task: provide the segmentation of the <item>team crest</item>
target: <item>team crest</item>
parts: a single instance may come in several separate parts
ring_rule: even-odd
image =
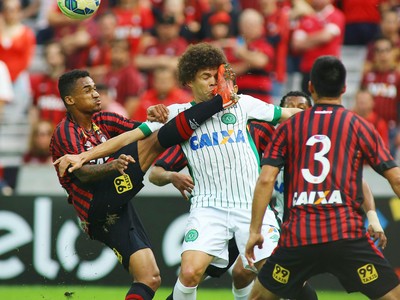
[[[234,114],[230,113],[228,113],[224,114],[221,118],[221,120],[224,124],[228,125],[231,124],[235,124],[236,122],[236,116]]]
[[[185,241],[186,242],[191,242],[195,241],[198,237],[198,235],[199,235],[197,230],[193,229],[189,230],[186,234],[184,239]]]
[[[119,176],[114,179],[114,185],[118,194],[121,194],[126,192],[132,189],[133,187],[133,185],[128,174],[124,174],[120,176]]]

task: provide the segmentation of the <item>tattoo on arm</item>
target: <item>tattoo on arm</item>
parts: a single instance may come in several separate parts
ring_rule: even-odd
[[[86,183],[95,182],[104,178],[112,174],[119,174],[117,173],[118,171],[114,168],[116,160],[115,160],[108,163],[91,165],[92,164],[87,164],[83,166],[80,169],[73,172],[76,177],[82,182]]]

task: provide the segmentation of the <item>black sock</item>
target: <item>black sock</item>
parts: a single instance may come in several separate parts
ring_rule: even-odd
[[[315,290],[311,286],[310,284],[306,282],[303,287],[299,295],[296,299],[297,300],[318,300],[318,298]]]
[[[199,127],[201,123],[202,123],[208,119],[213,115],[218,112],[222,110],[222,98],[220,95],[216,95],[214,98],[209,101],[199,103],[184,111],[180,113],[161,128],[158,133],[158,138],[160,145],[164,148],[168,148],[178,144],[189,139],[195,129]]]
[[[171,294],[165,299],[168,300],[173,300],[173,292],[171,292]]]
[[[128,292],[126,296],[125,300],[139,300],[137,299],[144,300],[149,300],[153,299],[155,292],[148,286],[142,283],[136,282],[137,283],[132,283],[131,287]]]

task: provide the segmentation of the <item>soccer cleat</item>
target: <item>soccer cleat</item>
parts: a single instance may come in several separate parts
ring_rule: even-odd
[[[238,102],[239,98],[234,90],[234,85],[233,81],[235,80],[235,74],[229,64],[221,64],[218,69],[218,76],[216,92],[218,94],[222,97],[223,103],[223,108],[225,109],[230,107]]]

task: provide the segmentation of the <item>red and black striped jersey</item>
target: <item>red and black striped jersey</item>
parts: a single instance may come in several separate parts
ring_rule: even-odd
[[[67,115],[57,126],[53,134],[50,146],[53,161],[66,154],[77,154],[90,149],[97,145],[102,143],[108,139],[127,131],[138,127],[141,123],[127,119],[117,114],[109,112],[100,112],[93,115],[92,120],[92,130],[88,131],[78,125]],[[93,191],[90,184],[82,183],[74,174],[67,173],[62,177],[57,173],[61,184],[68,194],[68,202],[74,205],[76,211],[79,217],[83,221],[87,221],[88,213],[90,202],[93,196]],[[107,162],[110,157],[106,157],[89,162],[92,164],[101,164]]]
[[[267,147],[261,165],[270,165],[278,167],[284,167],[284,192],[286,216],[281,228],[282,232],[279,244],[286,247],[291,247],[322,243],[344,239],[352,239],[359,238],[365,235],[361,207],[363,199],[362,186],[362,172],[364,160],[370,164],[380,175],[386,170],[396,166],[389,152],[380,136],[370,123],[339,105],[315,105],[314,107],[299,113],[280,125],[275,132],[272,141]]]
[[[250,121],[248,125],[248,130],[254,142],[260,157],[261,158],[263,154],[266,147],[271,140],[275,127],[267,122],[257,121]],[[185,155],[180,145],[178,145],[170,148],[165,151],[158,159],[155,164],[157,166],[163,167],[165,170],[178,172],[187,166],[188,163]]]

